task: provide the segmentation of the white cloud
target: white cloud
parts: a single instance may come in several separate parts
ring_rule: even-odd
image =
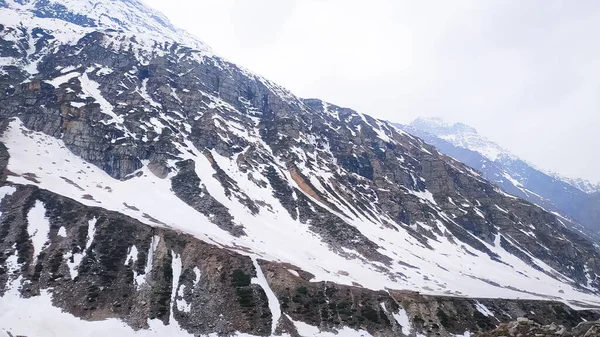
[[[597,42],[597,33],[600,29],[600,3],[593,1],[571,1],[549,0],[517,1],[466,0],[446,1],[378,0],[370,1],[320,0],[144,0],[171,18],[174,23],[200,37],[219,54],[283,85],[302,97],[317,97],[382,118],[407,123],[419,116],[439,116],[473,125],[483,134],[537,165],[569,175],[600,180],[600,156],[596,155],[600,142],[597,132],[600,128],[600,46]]]

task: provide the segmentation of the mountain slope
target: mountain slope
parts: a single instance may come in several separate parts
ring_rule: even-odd
[[[508,193],[522,198],[539,205],[550,211],[557,212],[574,220],[574,226],[596,237],[600,229],[600,219],[593,205],[593,196],[579,188],[575,182],[544,172],[520,159],[501,147],[478,134],[473,128],[460,123],[454,124],[448,124],[436,118],[431,119],[421,118],[416,120],[408,126],[396,125],[403,130],[421,138],[433,145],[444,153],[457,159],[482,173],[485,178],[493,182]],[[587,191],[593,190],[591,183],[581,181],[580,186],[588,186]]]
[[[431,146],[379,119],[317,100],[302,100],[283,88],[195,46],[169,37],[131,33],[150,29],[138,23],[156,20],[138,1],[89,1],[52,1],[66,7],[68,14],[47,18],[36,9],[41,2],[1,2],[0,16],[12,18],[2,29],[0,88],[4,174],[0,240],[2,273],[0,304],[11,313],[1,326],[14,335],[36,334],[35,327],[18,323],[28,315],[18,310],[29,303],[51,304],[66,311],[59,319],[67,324],[118,329],[142,329],[143,333],[269,335],[362,335],[392,336],[434,332],[447,336],[493,328],[497,323],[530,313],[546,323],[559,322],[573,326],[583,319],[598,319],[596,311],[577,312],[551,299],[579,307],[598,306],[600,257],[593,244],[567,230],[555,216],[534,205],[500,191],[467,166],[439,153]],[[91,7],[123,11],[134,5],[141,18],[108,26]],[[482,308],[474,298],[500,298],[521,300],[487,300]],[[75,323],[73,315],[97,323]],[[466,298],[445,300],[440,295]]]

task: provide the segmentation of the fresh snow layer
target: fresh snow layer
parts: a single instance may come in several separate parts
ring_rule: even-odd
[[[465,251],[462,242],[454,243],[442,235],[429,242],[433,249],[427,248],[401,228],[395,230],[379,224],[385,219],[339,216],[381,247],[379,251],[395,260],[389,267],[377,262],[366,261],[357,253],[345,248],[346,258],[334,252],[304,224],[294,220],[274,196],[271,187],[259,187],[237,168],[235,160],[219,156],[216,152],[212,153],[216,162],[238,185],[245,194],[269,204],[271,209],[262,209],[258,215],[254,215],[234,197],[227,197],[221,185],[213,176],[215,172],[207,158],[188,141],[181,152],[196,162],[196,172],[211,195],[228,208],[238,224],[242,224],[247,235],[237,238],[213,224],[207,217],[197,212],[173,194],[169,178],[159,179],[145,167],[140,170],[141,175],[124,181],[114,179],[101,170],[70,152],[60,140],[40,133],[25,130],[20,121],[14,120],[2,138],[10,153],[8,169],[16,174],[8,178],[12,183],[33,184],[79,201],[84,204],[121,212],[149,225],[171,228],[189,233],[204,241],[227,247],[239,247],[239,253],[268,260],[286,262],[315,275],[314,281],[328,281],[350,285],[354,282],[371,289],[402,289],[419,291],[423,293],[473,297],[551,299],[575,300],[593,304],[600,304],[597,296],[581,292],[568,285],[569,279],[557,273],[541,261],[532,258],[537,265],[557,276],[555,278],[533,268],[498,245],[481,243],[501,257],[502,263],[491,260],[486,253]],[[35,174],[38,184],[26,178],[27,174]],[[136,280],[140,284],[145,276],[140,274]],[[390,274],[382,273],[379,268],[389,269]],[[287,180],[294,184],[286,171]],[[151,269],[150,261],[146,273]],[[69,182],[61,177],[69,177]]]
[[[509,152],[498,145],[490,141],[484,137],[477,134],[472,134],[469,133],[465,134],[458,134],[440,135],[439,137],[447,141],[456,146],[472,150],[479,153],[490,160],[495,161],[503,157],[514,157]]]
[[[448,123],[440,118],[435,117],[431,118],[418,118],[409,125],[415,128],[432,134],[458,147],[466,148],[479,153],[493,162],[502,158],[514,159],[517,158],[508,151],[497,144],[478,134],[474,128],[460,123]]]

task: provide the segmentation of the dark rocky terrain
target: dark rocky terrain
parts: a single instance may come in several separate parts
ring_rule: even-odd
[[[600,255],[592,242],[565,227],[554,215],[529,202],[506,194],[467,166],[438,152],[435,148],[381,120],[315,99],[303,100],[279,86],[213,54],[201,42],[182,34],[138,1],[0,1],[0,17],[8,19],[0,28],[0,96],[2,181],[0,211],[0,311],[0,330],[15,335],[36,335],[35,323],[22,325],[21,321],[58,320],[57,327],[110,328],[120,335],[139,333],[171,335],[305,336],[309,335],[372,336],[432,335],[449,336],[493,330],[498,324],[526,316],[544,325],[559,324],[569,328],[598,319]],[[19,311],[29,305],[40,308],[35,315]],[[103,18],[107,11],[114,14],[107,24]],[[52,307],[65,310],[51,317]]]
[[[564,326],[553,323],[548,325],[544,325],[532,320],[525,318],[520,318],[519,320],[508,323],[502,323],[494,330],[478,334],[479,337],[522,336],[554,336],[575,337],[600,336],[600,322],[596,321],[592,322],[583,322],[572,328],[568,328]]]
[[[416,292],[396,291],[376,291],[354,286],[346,286],[328,282],[311,282],[312,275],[299,270],[297,276],[288,271],[292,265],[260,260],[256,264],[247,256],[201,241],[183,233],[149,226],[121,214],[94,207],[88,207],[72,200],[32,186],[15,186],[15,191],[2,201],[3,216],[0,225],[0,261],[4,266],[0,271],[0,288],[5,289],[19,277],[23,285],[19,291],[24,298],[39,296],[42,289],[50,289],[54,305],[77,317],[92,321],[116,318],[122,320],[135,329],[148,329],[148,319],[170,324],[176,319],[178,326],[196,335],[245,333],[257,336],[268,336],[274,328],[276,334],[300,336],[294,322],[303,322],[326,331],[334,331],[344,327],[359,330],[375,336],[395,336],[421,334],[428,336],[453,336],[468,331],[486,331],[518,317],[526,317],[540,324],[557,324],[571,329],[584,320],[600,319],[600,311],[574,310],[562,303],[536,300],[473,299],[422,295]],[[36,257],[27,236],[27,215],[40,200],[44,204],[49,225],[49,238],[42,253]],[[250,281],[257,276],[257,266],[261,268],[285,315],[279,317],[276,328],[272,326],[272,314],[264,288]],[[69,264],[78,253],[82,256],[76,276],[71,275]],[[94,220],[95,234],[90,238],[90,220]],[[14,254],[17,265],[6,264]],[[151,271],[145,275],[146,264],[151,265]],[[7,158],[5,149],[1,154],[5,163]],[[140,276],[144,278],[143,285],[136,282]],[[59,235],[61,228],[65,228],[66,236]],[[132,247],[136,247],[137,254],[131,255]],[[180,275],[174,282],[173,275]]]

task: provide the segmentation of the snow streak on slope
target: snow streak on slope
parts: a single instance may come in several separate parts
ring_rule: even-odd
[[[269,204],[271,209],[262,209],[255,215],[236,198],[226,196],[221,185],[213,177],[215,172],[206,158],[189,142],[185,155],[196,161],[196,172],[212,195],[228,207],[236,222],[244,225],[246,236],[235,237],[215,225],[205,216],[197,212],[172,193],[169,179],[159,179],[145,167],[140,170],[141,174],[124,181],[116,180],[68,151],[61,141],[43,134],[27,130],[16,120],[11,123],[2,140],[10,151],[8,169],[15,174],[8,180],[21,184],[34,184],[59,194],[70,197],[86,205],[97,206],[123,213],[152,226],[169,227],[189,233],[203,240],[229,247],[240,247],[240,253],[275,261],[288,262],[317,276],[311,281],[325,280],[350,285],[354,282],[372,289],[407,289],[420,291],[424,293],[483,297],[567,299],[595,303],[599,302],[596,296],[583,293],[567,285],[568,279],[533,257],[534,263],[554,274],[557,278],[535,269],[497,245],[481,243],[500,257],[501,262],[491,260],[487,253],[465,251],[461,242],[447,233],[429,241],[430,248],[425,246],[402,228],[397,230],[382,225],[383,218],[344,217],[346,222],[360,230],[362,234],[380,246],[378,252],[390,257],[392,261],[389,265],[364,259],[358,253],[348,249],[342,255],[331,250],[322,239],[303,224],[292,218],[279,201],[273,197],[273,190],[268,186],[259,186],[240,171],[234,160],[213,154],[220,167],[238,184],[245,194]],[[285,176],[290,184],[294,184],[291,177]],[[535,292],[520,291],[531,289]]]
[[[47,241],[50,230],[50,225],[48,221],[45,217],[45,209],[44,205],[41,201],[37,201],[34,206],[29,212],[27,217],[28,221],[28,231],[34,248],[33,252],[35,260],[42,251]]]
[[[282,314],[280,306],[279,301],[274,293],[271,289],[267,282],[266,278],[261,268],[256,259],[253,259],[253,263],[257,274],[257,277],[251,280],[253,284],[257,284],[261,286],[265,292],[267,296],[268,300],[269,308],[272,315],[272,329],[271,333],[274,333],[278,322]]]
[[[344,327],[338,331],[334,332],[330,332],[322,331],[316,326],[312,326],[303,322],[299,322],[292,320],[288,315],[288,319],[293,322],[300,336],[307,337],[339,337],[343,336],[346,337],[367,337],[371,336],[367,331],[361,330],[356,330],[346,327]]]

